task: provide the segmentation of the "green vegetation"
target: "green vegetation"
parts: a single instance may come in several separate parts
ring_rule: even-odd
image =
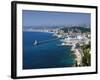
[[[75,53],[74,55],[75,51],[71,51],[72,54],[69,55],[74,57],[72,58],[76,58],[76,57]]]
[[[75,26],[73,27],[65,27],[60,29],[63,30],[65,32],[71,31],[75,32],[79,32],[83,33],[90,32],[90,28],[82,27]]]
[[[89,44],[82,45],[81,47],[83,51],[82,64],[84,66],[90,66],[91,64],[91,59],[90,48],[91,46],[89,41]]]

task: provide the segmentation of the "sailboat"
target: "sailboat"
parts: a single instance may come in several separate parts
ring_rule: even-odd
[[[38,45],[36,44],[38,43],[36,39],[33,44],[34,45]]]

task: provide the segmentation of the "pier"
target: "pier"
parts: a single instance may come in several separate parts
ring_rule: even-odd
[[[46,44],[44,43],[49,43],[49,42],[61,39],[65,39],[63,38],[54,38],[56,39],[52,39],[40,41],[34,40],[33,43],[34,47],[36,45]]]

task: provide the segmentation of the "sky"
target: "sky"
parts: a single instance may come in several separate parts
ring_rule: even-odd
[[[23,10],[22,14],[22,18],[23,26],[30,26],[34,27],[39,26],[57,26],[61,25],[59,26],[64,25],[74,25],[83,24],[90,25],[91,15],[88,13],[76,13],[72,12],[74,13],[66,12],[57,12],[45,11],[41,11],[27,10]]]

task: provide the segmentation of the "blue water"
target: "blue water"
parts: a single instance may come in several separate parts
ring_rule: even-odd
[[[74,62],[74,58],[75,57],[71,56],[71,52],[70,50],[71,46],[58,46],[62,43],[61,42],[60,40],[49,41],[48,43],[44,43],[39,45],[33,46],[32,42],[35,40],[40,41],[48,40],[52,39],[56,39],[56,37],[54,37],[52,33],[38,32],[23,32],[23,69],[35,69],[48,68],[52,68],[65,67],[69,67],[73,66]]]

